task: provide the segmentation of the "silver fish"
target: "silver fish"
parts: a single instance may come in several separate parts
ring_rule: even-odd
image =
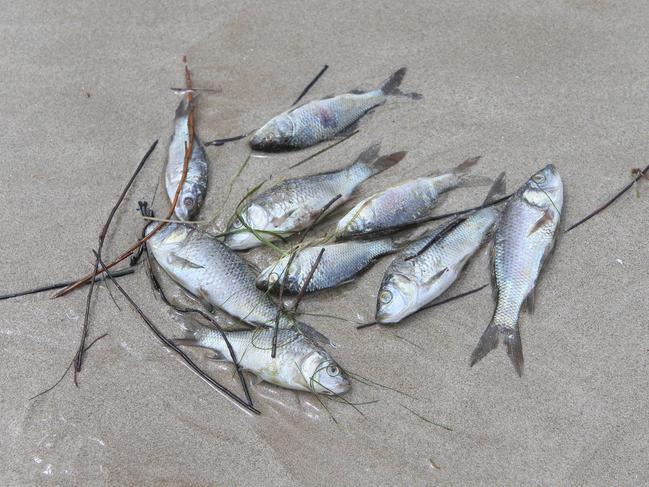
[[[277,151],[287,149],[305,148],[329,139],[351,128],[356,122],[368,112],[384,103],[389,95],[400,93],[398,89],[406,73],[406,68],[401,68],[376,89],[365,93],[356,91],[311,102],[291,109],[276,116],[255,132],[250,144],[253,149],[264,151]]]
[[[197,134],[194,134],[192,152],[188,165],[187,175],[176,204],[175,213],[178,218],[185,221],[190,220],[198,214],[206,194],[208,182],[208,159],[204,148]],[[190,106],[186,97],[183,97],[176,111],[174,122],[174,132],[169,143],[168,158],[165,173],[165,183],[168,196],[172,202],[181,180],[184,167],[185,151],[185,145],[189,142],[188,119],[190,111]]]
[[[523,352],[518,321],[522,306],[525,302],[529,311],[534,311],[534,291],[541,268],[553,250],[563,204],[563,185],[559,174],[555,167],[550,164],[532,176],[515,194],[506,205],[495,233],[491,256],[492,286],[495,294],[496,306],[492,319],[482,336],[471,357],[472,366],[497,346],[501,337],[507,348],[507,353],[520,377],[523,372]]]
[[[171,223],[165,226],[148,241],[148,247],[158,263],[175,281],[205,304],[216,307],[237,318],[252,325],[266,327],[273,327],[279,309],[270,297],[255,287],[255,276],[245,261],[232,250],[208,234],[197,229],[184,225]],[[295,327],[315,341],[329,341],[306,324],[298,322],[286,313],[280,313],[279,328],[288,328]],[[147,235],[157,225],[151,224],[147,229]]]
[[[322,210],[329,204],[326,214],[332,211],[350,199],[355,189],[365,180],[393,166],[406,156],[404,151],[377,158],[380,144],[374,144],[359,155],[355,162],[340,170],[312,175],[300,178],[288,179],[254,197],[241,208],[240,214],[246,225],[253,229],[281,234],[299,231],[308,228],[322,214]],[[237,250],[252,248],[262,244],[255,234],[247,229],[236,216],[228,228],[228,234],[225,240],[226,245]],[[277,237],[270,233],[261,233],[263,238],[272,240]]]
[[[468,215],[459,217],[439,226],[401,251],[385,271],[377,298],[376,321],[383,324],[396,323],[417,311],[441,295],[455,282],[470,259],[480,248],[490,235],[500,215],[499,211],[493,207],[486,207]],[[505,192],[503,172],[492,187],[484,202],[485,206]]]
[[[312,392],[318,394],[343,394],[351,388],[349,379],[330,354],[292,329],[282,329],[277,334],[276,358],[271,357],[273,329],[256,329],[249,331],[225,332],[241,368],[254,374],[260,380],[289,389]],[[216,330],[197,325],[195,329],[189,331],[188,336],[173,341],[179,345],[201,347],[215,351],[217,360],[232,361],[230,354],[223,336]]]
[[[387,231],[416,221],[421,218],[428,216],[442,194],[457,187],[484,183],[484,178],[470,178],[464,175],[467,170],[478,162],[479,157],[467,160],[455,168],[438,176],[421,177],[398,185],[379,192],[366,198],[358,203],[339,221],[335,233],[337,237],[347,237],[369,233]]]
[[[290,266],[284,290],[289,293],[298,293],[303,286],[321,250],[325,249],[320,262],[313,274],[306,291],[311,292],[333,287],[349,281],[357,274],[369,266],[378,257],[397,251],[397,245],[390,239],[371,241],[355,241],[310,247],[298,252]],[[257,280],[257,286],[263,289],[279,289],[285,278],[286,267],[291,256],[285,256],[262,271]]]

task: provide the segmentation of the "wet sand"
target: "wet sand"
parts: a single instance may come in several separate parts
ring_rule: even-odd
[[[342,167],[375,140],[387,151],[409,150],[406,160],[362,186],[362,196],[412,176],[453,166],[470,156],[483,155],[475,173],[493,176],[505,169],[512,190],[548,161],[560,168],[567,195],[563,224],[578,220],[629,180],[631,167],[645,166],[649,125],[647,3],[572,0],[545,2],[370,2],[200,2],[187,9],[171,2],[144,2],[109,6],[103,2],[5,3],[1,12],[3,92],[0,135],[2,254],[0,293],[73,278],[90,269],[98,232],[131,172],[154,138],[162,141],[115,218],[103,255],[112,257],[136,239],[143,224],[136,211],[138,199],[152,199],[163,164],[177,98],[168,87],[182,85],[181,55],[188,54],[196,86],[222,90],[200,100],[196,126],[203,139],[234,135],[254,127],[286,108],[325,62],[332,66],[309,97],[374,86],[400,65],[409,66],[404,89],[423,93],[423,101],[397,100],[363,120],[358,136],[291,172],[286,168],[312,151],[252,159],[225,202],[229,182],[247,155],[245,143],[207,149],[211,160],[210,193],[200,217],[223,223],[242,194],[270,175],[275,179]],[[414,316],[398,327],[357,330],[350,323],[309,316],[307,320],[339,344],[333,353],[344,367],[404,393],[356,383],[347,398],[359,408],[326,400],[327,411],[312,397],[261,385],[251,389],[262,416],[252,418],[206,385],[161,346],[112,287],[119,310],[102,284],[93,308],[90,339],[109,333],[88,352],[78,389],[69,376],[51,393],[30,403],[28,398],[54,383],[74,356],[83,318],[85,290],[54,301],[44,294],[0,302],[3,355],[0,409],[0,484],[5,485],[452,485],[640,485],[649,477],[648,337],[645,304],[649,191],[645,183],[587,224],[561,238],[539,284],[535,314],[521,318],[526,375],[518,380],[502,348],[471,369],[467,360],[490,317],[493,305],[489,290]],[[375,294],[388,257],[349,286],[308,297],[302,310],[367,321],[374,312]],[[179,334],[179,323],[152,293],[143,270],[120,282],[168,335]],[[451,294],[488,282],[487,256],[480,254]],[[457,190],[445,200],[439,211],[463,208],[482,201],[486,187]],[[236,388],[232,373],[194,353],[219,379]],[[158,188],[155,208],[164,213],[164,193]],[[267,263],[269,254],[255,251],[251,259]]]

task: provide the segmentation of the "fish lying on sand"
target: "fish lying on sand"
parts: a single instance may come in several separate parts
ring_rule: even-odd
[[[208,159],[204,148],[197,134],[194,134],[191,156],[188,163],[187,175],[175,207],[175,214],[181,220],[185,221],[190,220],[197,215],[201,207],[207,191],[208,179]],[[172,202],[183,174],[185,155],[185,148],[189,141],[188,118],[191,106],[188,101],[187,97],[183,97],[176,111],[174,122],[174,132],[169,143],[168,158],[165,173],[165,180],[166,190],[170,200]]]
[[[289,389],[324,394],[338,395],[347,392],[351,387],[349,379],[328,352],[319,347],[299,333],[291,329],[282,329],[277,334],[276,358],[271,357],[273,330],[261,328],[247,331],[224,332],[241,368],[252,373],[260,380]],[[231,356],[223,336],[216,330],[196,324],[194,330],[189,330],[186,337],[173,340],[177,345],[192,346],[210,349],[216,353],[215,359],[232,362]]]
[[[298,293],[303,286],[321,250],[325,249],[321,259],[313,274],[306,291],[311,292],[337,286],[349,281],[379,257],[396,251],[397,247],[391,239],[370,241],[355,241],[315,246],[298,251],[291,264],[287,275],[285,274],[290,256],[283,257],[277,262],[272,264],[262,271],[257,280],[257,286],[263,289],[271,288],[277,291],[281,286],[285,281],[284,291],[290,293]]]
[[[489,237],[499,217],[499,210],[494,207],[486,207],[464,216],[458,217],[437,227],[431,232],[402,250],[385,271],[377,298],[376,321],[383,324],[396,323],[417,311],[441,295],[455,282],[470,259],[481,247]],[[504,193],[504,172],[495,181],[484,203],[488,204]]]
[[[406,73],[406,68],[401,68],[376,89],[367,92],[353,91],[349,93],[309,102],[289,110],[276,116],[255,132],[250,143],[253,149],[263,151],[278,151],[286,149],[295,149],[308,147],[331,138],[342,133],[351,131],[356,123],[368,112],[386,102],[388,96],[400,94],[399,87]]]
[[[560,220],[563,203],[563,187],[561,178],[555,167],[550,164],[532,176],[515,194],[506,204],[494,235],[494,241],[491,254],[492,286],[494,290],[496,305],[492,319],[471,356],[471,367],[498,346],[500,338],[505,343],[509,357],[520,377],[523,372],[523,353],[518,320],[523,303],[531,313],[534,308],[534,293],[538,277],[543,265],[553,250]]]
[[[274,327],[278,310],[277,306],[270,297],[255,286],[255,276],[245,261],[231,249],[201,230],[186,225],[170,223],[164,227],[147,242],[148,247],[158,264],[180,285],[208,307],[214,306],[247,323],[255,326]],[[279,313],[279,328],[296,328],[316,341],[329,341],[306,324],[297,321],[286,313]],[[152,224],[147,227],[147,235],[156,225]]]
[[[329,206],[324,214],[329,213],[350,199],[355,189],[365,180],[393,166],[406,156],[406,152],[398,152],[378,158],[379,144],[374,144],[360,154],[354,163],[340,170],[285,180],[273,187],[255,196],[240,209],[240,216],[247,226],[259,232],[264,239],[272,240],[277,238],[275,234],[286,234],[306,229],[323,215],[322,210]],[[231,248],[239,250],[252,248],[261,245],[262,241],[253,232],[246,228],[239,218],[235,217],[228,228],[225,243]]]

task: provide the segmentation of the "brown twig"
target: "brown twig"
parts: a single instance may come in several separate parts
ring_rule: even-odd
[[[565,234],[576,228],[601,212],[607,208],[612,204],[633,186],[637,182],[644,177],[646,177],[649,172],[649,165],[642,170],[636,172],[636,175],[631,182],[626,185],[614,196],[607,202],[603,205],[599,207],[589,214],[574,224],[564,231]]]
[[[193,96],[191,91],[187,93],[190,109],[188,117],[188,140],[185,144],[185,151],[182,176],[177,188],[168,213],[165,220],[169,219],[173,216],[179,196],[186,179],[189,162],[193,150],[194,134],[194,108],[192,104]],[[110,269],[127,258],[135,252],[147,241],[168,224],[162,221],[156,228],[123,253],[117,259],[106,265],[106,269]],[[63,296],[76,289],[82,285],[93,277],[93,273],[90,273],[53,295],[52,298],[57,298]],[[187,87],[190,91],[192,87],[191,80],[191,75],[185,58],[182,59],[185,64],[185,75]]]
[[[111,223],[116,212],[125,198],[127,193],[146,162],[157,146],[158,139],[149,148],[136,168],[117,201],[112,208],[106,221],[99,235],[97,253],[99,257],[95,261],[87,297],[84,319],[80,341],[74,361],[75,365],[74,383],[78,386],[77,377],[82,367],[83,357],[85,350],[85,342],[88,334],[90,310],[91,302],[97,275],[98,267],[106,237]]]
[[[298,307],[301,301],[304,296],[312,278],[320,262],[325,251],[325,247],[322,247],[313,265],[310,270],[293,306],[293,313],[296,313]]]
[[[218,390],[235,402],[249,411],[256,414],[261,414],[258,410],[212,378],[206,373],[186,354],[160,331],[126,292],[117,281],[113,279],[111,273],[100,259],[100,265],[109,278],[124,297],[140,316],[149,328],[164,345],[176,353],[186,365],[200,377],[214,388]]]

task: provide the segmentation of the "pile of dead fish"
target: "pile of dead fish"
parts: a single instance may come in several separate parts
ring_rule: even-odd
[[[372,145],[343,169],[283,181],[269,189],[250,195],[236,211],[222,241],[193,224],[170,223],[150,239],[148,246],[157,263],[179,285],[209,307],[217,308],[248,325],[245,330],[222,333],[197,324],[176,344],[209,348],[225,360],[232,360],[224,335],[230,343],[241,368],[268,382],[282,387],[327,394],[342,394],[350,388],[350,380],[325,347],[327,338],[283,309],[270,297],[272,293],[297,294],[335,287],[349,281],[383,255],[396,254],[377,289],[376,322],[387,325],[397,323],[440,297],[458,278],[469,260],[486,242],[492,240],[491,267],[496,304],[494,314],[471,357],[471,365],[480,360],[502,340],[519,376],[524,368],[518,320],[522,305],[532,306],[537,278],[553,247],[563,204],[562,181],[555,167],[549,164],[533,175],[500,208],[494,204],[504,195],[504,173],[493,181],[468,174],[479,159],[469,159],[454,168],[404,182],[367,197],[353,206],[323,237],[291,244],[290,238],[308,232],[318,221],[350,200],[361,183],[385,170],[396,171],[406,152],[381,155],[378,143]],[[276,116],[253,134],[250,144],[253,150],[276,151],[305,148],[347,133],[365,114],[385,103],[389,97],[406,96],[398,89],[407,71],[403,67],[375,90],[349,93],[307,103]],[[390,234],[415,227],[429,215],[443,193],[464,186],[488,186],[492,186],[482,207],[454,218],[412,239],[395,240]],[[208,189],[208,159],[202,142],[195,136],[187,176],[174,212],[179,221],[195,220]],[[187,141],[189,104],[185,98],[176,113],[174,134],[170,142],[166,172],[166,189],[172,200],[181,179]],[[281,256],[256,275],[238,251],[248,249],[266,244],[281,252]],[[271,354],[274,340],[277,354]],[[288,240],[288,247],[280,248]]]

